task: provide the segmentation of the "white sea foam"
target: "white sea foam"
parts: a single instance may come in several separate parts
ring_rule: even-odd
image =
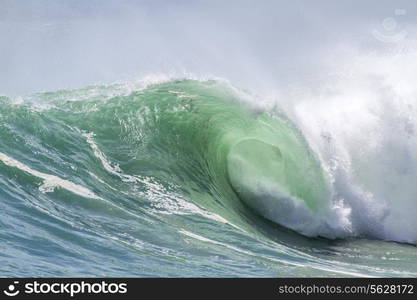
[[[391,240],[417,243],[417,187],[416,183],[417,173],[417,89],[416,81],[417,67],[417,53],[411,48],[400,52],[347,56],[344,62],[332,67],[338,71],[312,89],[299,89],[296,94],[287,96],[298,98],[291,106],[284,106],[308,139],[310,144],[321,157],[323,165],[332,177],[336,200],[343,199],[344,204],[351,210],[350,217],[355,235],[362,235]]]
[[[90,190],[82,186],[61,178],[57,176],[44,173],[37,171],[32,169],[26,165],[10,157],[5,154],[0,152],[0,161],[1,161],[8,166],[12,167],[17,168],[33,176],[43,179],[44,183],[39,187],[39,190],[44,193],[52,192],[58,187],[65,189],[73,193],[83,197],[95,199],[103,199]]]

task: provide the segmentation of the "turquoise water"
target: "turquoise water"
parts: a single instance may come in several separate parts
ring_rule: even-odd
[[[417,255],[413,234],[401,237],[389,230],[384,218],[374,219],[355,213],[355,205],[350,205],[339,178],[329,168],[326,156],[310,144],[312,139],[281,109],[262,109],[253,107],[248,94],[222,81],[174,80],[140,86],[118,84],[35,94],[20,98],[0,97],[0,276],[127,276],[216,277],[359,276],[417,276]],[[382,229],[369,230],[370,225]]]

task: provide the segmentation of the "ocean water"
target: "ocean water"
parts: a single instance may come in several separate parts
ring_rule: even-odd
[[[67,276],[220,277],[366,276],[417,277],[417,226],[415,205],[417,161],[416,152],[414,90],[409,90],[408,97],[373,89],[390,96],[388,101],[374,101],[375,97],[353,90],[345,83],[333,86],[319,102],[301,101],[284,105],[259,105],[256,96],[221,79],[202,80],[183,78],[95,86],[39,93],[18,97],[0,97],[0,272],[3,276]]]

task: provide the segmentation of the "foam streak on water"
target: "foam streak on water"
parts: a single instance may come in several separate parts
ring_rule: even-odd
[[[40,178],[44,180],[44,183],[38,188],[42,192],[53,192],[55,188],[60,187],[83,197],[95,199],[103,199],[95,194],[95,193],[84,187],[73,183],[71,181],[65,180],[56,176],[36,171],[30,168],[24,164],[0,152],[0,161],[1,161],[8,166],[12,167],[17,168],[33,176]]]

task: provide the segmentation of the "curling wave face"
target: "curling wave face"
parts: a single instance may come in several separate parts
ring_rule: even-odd
[[[415,270],[406,263],[412,255],[406,246],[396,246],[376,241],[366,241],[358,248],[357,241],[347,242],[306,238],[302,236],[337,239],[364,235],[350,215],[354,206],[340,196],[337,181],[322,153],[313,149],[301,129],[281,111],[255,108],[251,105],[251,96],[221,81],[172,80],[160,83],[100,86],[38,94],[16,99],[0,97],[0,196],[2,208],[1,237],[11,242],[5,247],[3,256],[9,260],[3,275],[83,275],[88,274],[161,276],[272,276],[278,272],[282,275],[372,275],[384,273],[411,276]],[[402,263],[391,264],[386,249],[404,256]],[[364,263],[351,265],[354,251],[361,251],[363,245]],[[379,251],[387,256],[389,269],[380,268]],[[376,255],[365,259],[368,248],[374,248]],[[51,266],[45,271],[37,261],[47,261]],[[104,259],[110,262],[105,267],[98,264]],[[24,264],[31,266],[25,272]]]

